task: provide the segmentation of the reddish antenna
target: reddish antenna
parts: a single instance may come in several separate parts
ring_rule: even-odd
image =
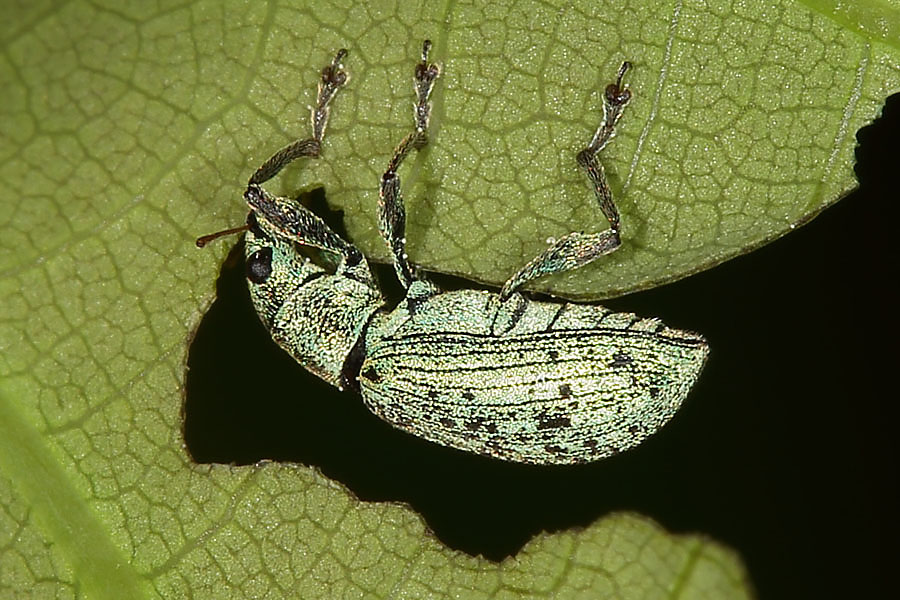
[[[204,247],[207,243],[224,236],[245,232],[249,229],[249,225],[245,223],[245,225],[238,227],[217,232],[200,237],[195,242],[197,247],[200,248]]]

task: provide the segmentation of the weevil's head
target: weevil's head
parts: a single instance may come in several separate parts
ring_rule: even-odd
[[[358,358],[367,324],[385,302],[376,286],[363,256],[357,252],[342,258],[313,249],[282,233],[251,208],[246,225],[201,237],[196,241],[198,248],[223,235],[245,232],[246,275],[252,303],[260,319],[275,342],[309,371],[336,386],[353,385],[358,371]]]
[[[297,246],[294,242],[280,238],[263,230],[258,221],[254,212],[249,212],[247,220],[248,227],[245,237],[246,276],[253,304],[265,326],[270,330],[277,314],[291,294],[311,280],[326,274],[326,270],[309,259]]]
[[[246,274],[252,302],[261,320],[275,341],[306,369],[328,382],[340,388],[355,381],[354,368],[358,368],[351,355],[361,342],[365,327],[371,317],[384,303],[379,290],[349,275],[344,262],[329,263],[327,257],[310,258],[307,248],[270,230],[252,211],[248,217],[248,228],[245,236]],[[344,265],[335,272],[337,264]]]

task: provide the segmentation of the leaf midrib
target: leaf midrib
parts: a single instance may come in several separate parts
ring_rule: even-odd
[[[73,578],[79,591],[86,597],[95,599],[146,598],[156,597],[149,585],[135,570],[128,557],[115,546],[108,531],[94,513],[83,495],[78,491],[70,473],[61,464],[61,452],[50,444],[47,437],[25,418],[12,398],[22,398],[26,392],[11,393],[10,380],[0,382],[0,472],[11,481],[23,503],[30,507],[29,520],[33,520],[58,552],[72,568]]]

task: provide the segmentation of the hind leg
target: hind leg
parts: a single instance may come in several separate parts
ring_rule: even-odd
[[[625,61],[620,68],[615,82],[608,85],[604,95],[604,118],[588,146],[578,153],[576,160],[585,171],[592,186],[599,208],[609,223],[610,229],[595,233],[573,232],[561,238],[541,254],[529,262],[505,283],[500,293],[500,299],[505,300],[529,281],[547,275],[559,273],[586,265],[601,256],[611,253],[621,245],[619,215],[606,179],[603,167],[597,157],[615,134],[615,127],[631,97],[631,92],[621,84],[625,73],[631,65]]]

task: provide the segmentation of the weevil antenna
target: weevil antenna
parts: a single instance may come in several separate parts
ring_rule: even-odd
[[[195,243],[198,248],[202,248],[210,242],[221,237],[244,232],[248,230],[250,226],[246,224],[242,226],[221,231],[199,237]]]

